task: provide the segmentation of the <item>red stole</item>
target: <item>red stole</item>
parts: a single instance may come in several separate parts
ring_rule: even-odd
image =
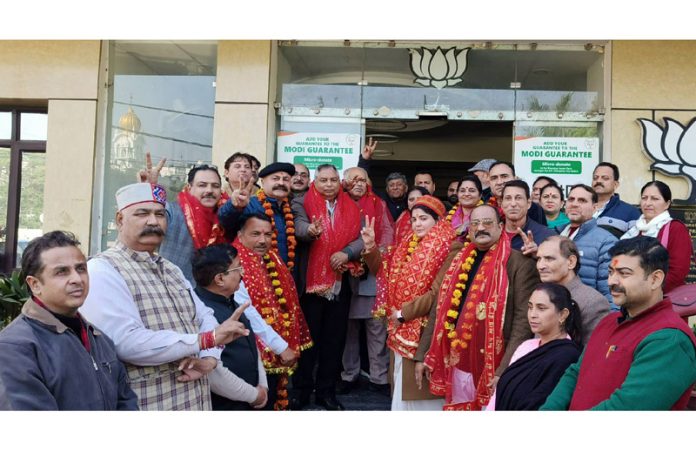
[[[217,213],[217,209],[212,209],[204,207],[199,200],[188,192],[188,186],[178,194],[178,201],[184,215],[185,221],[193,242],[195,248],[198,249],[216,244],[224,243],[224,231],[220,225]]]
[[[242,245],[238,238],[232,244],[238,251],[241,264],[244,270],[244,282],[253,305],[262,317],[288,344],[290,349],[297,353],[312,346],[312,342],[308,327],[300,306],[294,281],[286,265],[274,250],[270,250],[267,254],[270,259],[266,262],[256,254]],[[257,346],[266,371],[273,374],[291,372],[294,368],[284,367],[279,355],[274,354],[257,336]],[[278,273],[273,278],[279,282],[279,286],[273,286],[272,272]],[[276,294],[276,288],[282,289],[281,294]]]
[[[450,224],[442,218],[434,225],[417,245],[414,252],[410,254],[411,258],[407,260],[409,245],[411,241],[411,235],[406,236],[392,252],[385,259],[385,263],[377,275],[377,295],[374,310],[379,312],[383,309],[388,315],[393,311],[401,309],[403,304],[426,293],[430,289],[434,279],[447,256],[452,242],[455,236]],[[413,359],[419,344],[422,330],[427,323],[427,316],[419,317],[396,326],[390,321],[388,325],[388,333],[387,344],[392,350],[406,358]]]
[[[394,237],[393,241],[395,244],[401,242],[406,236],[410,236],[412,233],[411,215],[410,210],[406,209],[402,213],[397,219],[395,226]]]
[[[451,340],[444,331],[444,325],[462,265],[475,247],[473,243],[469,243],[454,259],[447,271],[438,296],[437,318],[430,348],[423,363],[431,369],[430,389],[433,394],[446,397],[445,410],[480,410],[489,402],[492,392],[488,386],[495,376],[495,372],[505,352],[503,329],[509,282],[507,274],[507,264],[511,251],[510,241],[503,232],[498,242],[485,255],[475,274],[469,274],[469,288],[456,325],[456,333],[460,336],[465,328],[470,330],[471,336],[466,348],[456,347],[452,349]],[[472,402],[452,404],[452,380],[454,367],[472,374],[476,390],[476,398]]]
[[[665,299],[632,319],[617,323],[622,312],[615,312],[605,317],[593,331],[584,353],[574,393],[569,408],[571,410],[587,410],[608,399],[615,390],[621,387],[631,366],[635,349],[649,334],[668,328],[679,329],[689,336],[696,347],[696,337],[680,317],[673,311],[671,301]],[[684,410],[689,400],[691,392],[690,386],[672,407],[672,410]]]
[[[380,197],[374,194],[370,186],[368,185],[366,194],[357,201],[362,217],[376,218],[375,221],[375,241],[378,246],[385,246],[391,244],[393,237],[391,236],[385,236],[386,229],[386,225],[384,222],[385,216],[387,220],[394,222],[390,214],[385,214],[386,205]]]
[[[322,296],[329,296],[333,286],[336,281],[341,279],[341,273],[335,271],[331,268],[330,261],[331,255],[342,250],[350,243],[360,237],[360,211],[357,205],[346,192],[341,189],[336,199],[336,204],[333,216],[333,222],[329,217],[325,199],[317,190],[313,181],[304,197],[304,207],[310,222],[317,218],[321,219],[323,230],[321,236],[311,244],[309,252],[309,259],[307,271],[306,292]]]

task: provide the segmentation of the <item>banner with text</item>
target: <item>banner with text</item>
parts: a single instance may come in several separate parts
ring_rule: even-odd
[[[521,136],[515,138],[514,161],[516,175],[528,182],[531,188],[533,183],[536,178],[543,175],[554,179],[565,188],[576,183],[591,185],[593,168],[599,163],[599,139],[595,137],[584,138],[540,137],[527,137]]]
[[[278,161],[304,164],[310,170],[310,179],[314,179],[314,171],[320,164],[332,164],[337,168],[341,177],[345,169],[357,166],[359,161],[361,139],[359,134],[303,132],[295,132],[279,131],[277,143],[278,147],[277,157]]]

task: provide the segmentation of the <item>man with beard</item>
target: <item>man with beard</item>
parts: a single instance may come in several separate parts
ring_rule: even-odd
[[[364,273],[369,268],[362,266],[359,272],[349,278],[351,294],[350,305],[345,346],[343,352],[343,371],[341,375],[342,380],[337,389],[339,394],[345,394],[357,384],[360,371],[360,336],[361,322],[364,323],[369,364],[369,385],[372,390],[385,393],[389,391],[387,372],[389,363],[389,355],[386,345],[387,328],[383,320],[373,317],[372,312],[377,292],[375,273]],[[344,184],[349,196],[354,200],[360,209],[361,217],[371,219],[374,223],[376,245],[383,251],[393,242],[393,223],[383,200],[374,194],[368,184],[367,172],[358,166],[344,171]]]
[[[621,310],[608,315],[597,325],[580,359],[568,368],[540,410],[679,410],[687,407],[696,377],[696,338],[685,322],[674,312],[670,299],[663,296],[663,286],[669,264],[669,254],[656,238],[640,236],[632,239],[620,240],[610,251],[609,284],[614,303],[620,306]]]
[[[315,403],[330,410],[340,410],[344,409],[335,396],[336,381],[340,374],[342,352],[344,347],[350,300],[349,274],[345,272],[357,265],[363,245],[360,235],[361,220],[359,208],[346,192],[342,190],[338,172],[333,165],[320,165],[315,172],[315,179],[305,196],[293,200],[293,210],[297,219],[297,232],[300,239],[310,242],[307,271],[300,273],[306,287],[301,299],[301,305],[314,342],[314,347],[302,353],[298,369],[293,379],[293,385],[299,394],[292,399],[293,409],[299,409],[308,404],[312,390],[316,389]],[[318,363],[315,382],[314,369]]]
[[[206,375],[216,367],[221,353],[218,347],[249,333],[237,319],[248,304],[241,307],[227,320],[218,325],[211,310],[200,301],[179,268],[155,252],[164,237],[167,226],[165,206],[167,193],[161,186],[148,183],[137,183],[122,187],[116,192],[118,239],[114,246],[90,259],[88,266],[91,282],[91,289],[81,311],[89,320],[105,332],[114,342],[119,359],[125,363],[131,387],[138,397],[140,410],[211,410],[210,392]]]
[[[443,203],[448,211],[453,208],[452,207],[458,203],[458,199],[457,190],[459,184],[459,180],[454,180],[449,183],[447,191],[447,201]]]
[[[592,217],[597,219],[597,224],[619,238],[635,224],[641,214],[639,209],[621,200],[618,193],[614,193],[619,186],[619,170],[617,166],[611,163],[605,162],[598,164],[593,173],[593,177],[592,186],[598,197],[598,205]]]
[[[295,173],[291,179],[291,190],[294,198],[295,197],[304,195],[309,187],[309,181],[310,173],[307,167],[304,164],[298,163],[293,164],[295,169]]]
[[[207,246],[224,242],[224,232],[219,223],[217,211],[222,194],[222,182],[217,167],[204,164],[195,166],[188,172],[188,182],[178,196],[178,202],[167,202],[166,208],[167,218],[167,233],[159,249],[159,254],[173,263],[181,269],[186,279],[195,287],[195,281],[193,276],[191,263],[194,251]],[[151,160],[148,163],[151,168]]]
[[[294,217],[289,201],[291,176],[295,175],[295,168],[291,163],[275,162],[264,167],[259,173],[262,188],[249,196],[244,196],[242,183],[238,184],[231,197],[220,209],[218,214],[221,223],[229,236],[239,230],[239,221],[241,216],[256,213],[265,214],[271,219],[273,234],[272,249],[276,250],[291,271],[295,265],[296,247]]]
[[[272,230],[270,218],[266,214],[254,213],[240,217],[241,228],[232,246],[237,249],[241,266],[244,272],[244,280],[234,298],[239,302],[250,300],[253,307],[260,312],[263,319],[285,342],[285,347],[280,353],[261,337],[257,341],[258,347],[267,375],[269,392],[267,409],[285,410],[288,406],[287,384],[289,375],[294,371],[299,353],[311,347],[312,342],[306,322],[300,306],[298,296],[291,273],[272,246]]]
[[[489,175],[489,179],[492,195],[487,203],[499,208],[502,206],[502,200],[503,188],[506,182],[516,179],[514,166],[510,163],[502,161],[497,161],[490,166]],[[532,202],[527,214],[531,219],[542,225],[547,226],[546,218],[542,208],[536,203]]]

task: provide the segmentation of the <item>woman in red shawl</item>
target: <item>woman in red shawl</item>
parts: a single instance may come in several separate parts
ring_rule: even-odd
[[[415,186],[407,193],[407,208],[396,220],[394,228],[394,244],[398,243],[406,236],[410,236],[412,232],[411,221],[411,210],[417,200],[421,197],[429,194],[429,192],[424,188],[420,186]]]
[[[389,320],[387,344],[394,354],[393,374],[394,392],[391,410],[424,409],[440,410],[443,404],[442,400],[430,395],[427,388],[421,389],[422,395],[412,398],[405,398],[402,393],[413,389],[401,389],[407,385],[415,385],[415,372],[413,360],[419,345],[422,331],[427,320],[427,316],[423,316],[407,321],[396,318],[403,304],[427,293],[430,289],[436,274],[448,255],[451,243],[454,238],[454,231],[449,223],[443,219],[445,214],[444,204],[428,194],[418,199],[411,210],[412,233],[403,238],[383,259],[375,241],[372,217],[361,232],[365,247],[363,256],[371,272],[377,272],[377,286],[376,315],[394,316],[395,320]]]

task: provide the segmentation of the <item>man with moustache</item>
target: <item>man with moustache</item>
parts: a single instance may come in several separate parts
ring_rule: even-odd
[[[210,391],[206,375],[216,367],[221,353],[218,347],[249,333],[237,319],[248,304],[241,307],[227,320],[218,325],[212,310],[201,302],[179,268],[155,252],[163,240],[167,226],[165,206],[167,193],[161,186],[148,183],[135,183],[121,188],[116,192],[118,239],[114,246],[90,259],[88,267],[92,284],[88,297],[81,309],[84,316],[101,329],[113,340],[119,359],[125,363],[131,387],[138,397],[140,410],[211,410]]]
[[[295,168],[291,163],[275,162],[264,167],[259,173],[262,188],[249,196],[239,195],[243,189],[240,184],[231,198],[220,208],[218,213],[220,221],[229,236],[239,230],[239,221],[241,216],[256,213],[264,214],[271,218],[273,233],[272,247],[281,257],[291,270],[295,267],[296,245],[294,218],[289,200],[291,178],[295,173]]]
[[[32,295],[23,305],[21,314],[0,332],[0,388],[0,410],[138,410],[137,397],[129,386],[125,368],[117,358],[113,341],[79,314],[78,309],[84,302],[89,290],[89,279],[85,257],[79,248],[80,243],[72,234],[61,231],[52,231],[31,241],[22,254],[22,272]]]
[[[546,238],[540,245],[536,254],[537,258],[536,266],[542,282],[547,283],[556,283],[564,285],[569,291],[573,300],[578,304],[582,321],[582,344],[586,345],[592,332],[600,320],[609,313],[610,309],[605,297],[598,291],[584,284],[577,275],[580,269],[580,256],[578,248],[573,241],[568,238],[554,235]]]
[[[391,172],[386,178],[386,192],[378,194],[385,202],[393,220],[397,220],[400,215],[407,209],[407,195],[408,185],[406,176],[399,172]]]
[[[447,210],[449,210],[458,203],[457,189],[459,184],[459,180],[454,180],[449,183],[447,191],[447,202],[445,202],[445,206]]]
[[[610,259],[608,252],[618,239],[611,233],[597,226],[597,220],[592,217],[597,204],[597,195],[590,186],[577,184],[570,188],[566,205],[566,214],[571,222],[564,227],[558,229],[560,235],[567,237],[575,242],[580,254],[581,266],[578,274],[583,283],[601,292],[607,299],[612,310],[618,310],[618,306],[612,304],[612,298],[607,284],[608,270]]]
[[[598,206],[592,217],[597,219],[597,225],[607,230],[619,238],[635,224],[641,214],[639,209],[621,200],[618,193],[614,193],[619,186],[619,168],[614,164],[607,162],[603,162],[597,165],[593,173],[592,186],[598,197]]]
[[[414,186],[420,186],[426,189],[432,196],[437,188],[435,184],[434,179],[431,173],[423,171],[416,172],[414,179]]]
[[[610,250],[609,283],[612,297],[621,310],[608,315],[597,325],[580,359],[568,368],[556,387],[540,410],[679,410],[687,407],[696,377],[696,338],[690,328],[673,310],[671,301],[663,295],[662,289],[669,264],[669,254],[656,238],[640,236],[632,239],[621,240]]]
[[[502,204],[502,198],[503,188],[506,182],[516,179],[514,166],[510,163],[502,161],[498,161],[490,165],[489,174],[489,180],[492,194],[487,203],[500,208]],[[542,225],[547,226],[546,217],[541,207],[536,203],[532,202],[527,214],[531,219]]]
[[[463,248],[453,246],[452,252],[456,253],[451,263],[442,267],[437,275],[429,292],[403,306],[401,313],[405,321],[426,314],[421,305],[432,305],[427,325],[423,333],[416,360],[424,355],[424,365],[416,364],[416,381],[421,380],[426,366],[430,374],[430,389],[433,394],[446,397],[445,410],[480,410],[489,400],[498,377],[502,374],[519,344],[532,336],[527,319],[527,302],[539,279],[534,260],[511,248],[510,242],[497,209],[489,205],[481,205],[472,210],[469,231],[471,242]],[[432,302],[432,296],[438,299]]]
[[[315,389],[315,402],[329,410],[340,410],[344,409],[335,396],[336,381],[341,371],[341,357],[344,346],[351,294],[348,270],[357,266],[363,246],[360,236],[361,219],[359,207],[341,187],[339,174],[335,166],[326,164],[316,168],[314,180],[305,196],[293,199],[293,210],[297,219],[297,237],[309,243],[308,266],[306,271],[300,273],[305,290],[300,302],[315,345],[314,347],[302,353],[297,371],[293,379],[293,385],[298,394],[292,398],[292,409],[300,409],[308,404],[313,389]],[[313,370],[317,364],[316,378]]]
[[[309,181],[310,173],[307,167],[304,164],[298,163],[293,164],[295,170],[295,174],[291,178],[291,189],[293,197],[302,196],[307,190],[309,186]]]
[[[167,232],[159,250],[159,254],[179,267],[188,281],[195,287],[196,283],[193,276],[191,263],[194,251],[210,245],[224,243],[224,232],[219,222],[217,211],[222,194],[222,182],[216,167],[204,164],[194,166],[188,173],[187,183],[179,194],[177,202],[168,202],[166,206],[167,220]]]

